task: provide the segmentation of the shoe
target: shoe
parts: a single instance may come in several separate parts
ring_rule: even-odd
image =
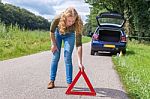
[[[48,84],[47,90],[48,89],[53,89],[55,86],[54,81],[50,81]]]

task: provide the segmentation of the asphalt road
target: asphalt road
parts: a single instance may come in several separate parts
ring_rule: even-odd
[[[62,51],[61,58],[59,63],[56,81],[55,80],[56,88],[52,89],[47,89],[47,85],[49,81],[49,72],[51,56],[52,53],[49,51],[47,51],[35,54],[7,60],[3,61],[0,61],[0,99],[128,99],[120,81],[118,75],[114,69],[114,68],[110,54],[106,54],[93,56],[90,55],[90,43],[87,43],[83,45],[83,62],[85,67],[85,71],[91,82],[95,90],[97,95],[95,96],[86,96],[70,95],[66,95],[65,92],[67,88],[65,73],[65,68],[63,54],[63,48]],[[87,90],[88,88],[84,80],[81,75],[81,77],[75,86],[74,90]],[[76,48],[74,49],[73,58],[73,64],[74,72],[73,70],[74,76],[73,75],[74,78],[78,71],[79,70],[77,64],[77,57]]]

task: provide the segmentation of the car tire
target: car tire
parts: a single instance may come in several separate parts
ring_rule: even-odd
[[[112,51],[111,54],[113,55],[117,55],[117,52],[116,51]]]
[[[91,50],[91,55],[94,55],[95,53],[95,51]]]
[[[124,54],[126,54],[126,49],[123,49],[122,52]]]

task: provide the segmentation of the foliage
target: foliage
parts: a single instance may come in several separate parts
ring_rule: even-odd
[[[133,41],[128,43],[128,47],[127,54],[124,56],[120,57],[114,56],[113,59],[114,64],[115,62],[115,67],[118,72],[120,75],[122,82],[123,82],[128,93],[128,96],[132,99],[150,99],[150,67],[149,69],[150,63],[149,61],[150,57],[150,51],[149,53],[150,48],[149,44],[139,44],[138,41]]]
[[[40,16],[36,16],[36,15],[30,12],[25,9],[22,9],[18,7],[14,6],[10,4],[6,4],[0,3],[0,21],[4,23],[8,26],[12,24],[13,25],[18,24],[20,28],[30,29],[31,30],[40,29],[45,30],[49,30],[50,23],[48,22],[49,21]]]
[[[95,27],[95,19],[93,18],[101,12],[108,11],[116,11],[122,14],[126,19],[126,23],[125,28],[127,32],[127,34],[136,36],[143,37],[145,36],[150,37],[150,5],[150,1],[148,0],[110,0],[85,0],[85,2],[90,4],[93,7],[89,8],[91,9],[90,14],[88,17],[87,23],[86,26]],[[92,30],[93,32],[93,29]]]
[[[50,46],[49,33],[46,31],[36,31],[38,30],[32,31],[26,30],[22,30],[16,25],[17,26],[13,26],[11,25],[6,28],[6,26],[4,24],[0,23],[0,60],[8,59],[21,56],[35,53],[45,50],[48,50]]]

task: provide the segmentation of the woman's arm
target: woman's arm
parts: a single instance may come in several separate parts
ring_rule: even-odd
[[[82,61],[82,36],[83,35],[79,34],[77,35],[76,36],[76,44],[77,52],[78,64],[79,68],[84,69],[84,67]]]
[[[51,45],[56,45],[56,40],[54,34],[55,33],[50,32],[50,35]]]
[[[55,17],[51,24],[50,29],[50,35],[51,43],[52,45],[56,45],[56,41],[54,31],[55,33],[55,30],[57,27],[59,23],[60,19],[60,15],[56,16]]]
[[[50,28],[50,34],[51,46],[51,50],[53,54],[57,49],[58,51],[57,45],[56,47],[56,43],[55,34],[54,33],[57,26],[59,22],[60,18],[59,16],[56,16],[52,22]]]
[[[54,34],[50,32],[51,45],[51,50],[53,54],[55,51],[59,51],[58,50],[56,43],[56,40]]]
[[[84,69],[84,67],[82,63],[82,46],[78,46],[80,47],[77,47],[77,53],[78,61],[78,65],[80,69]]]

